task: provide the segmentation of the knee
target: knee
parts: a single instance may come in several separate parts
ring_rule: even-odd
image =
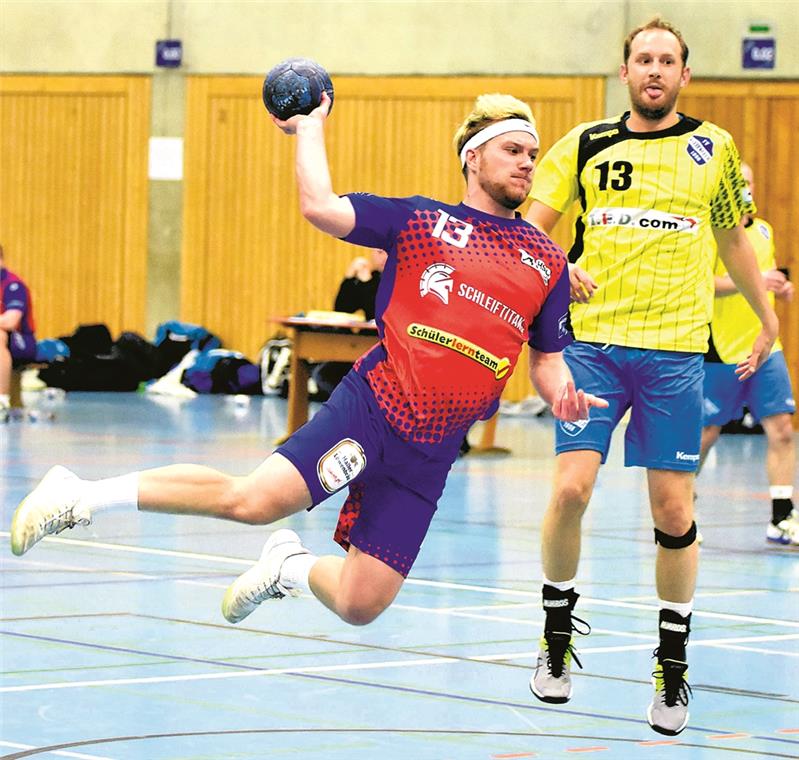
[[[569,479],[559,483],[556,489],[552,504],[555,509],[562,513],[582,515],[586,508],[592,492],[592,484],[576,479]]]
[[[365,598],[361,595],[356,596],[346,593],[339,596],[336,606],[336,612],[343,621],[354,626],[365,626],[372,622],[390,605],[391,601],[378,598]]]
[[[691,529],[693,522],[693,510],[691,504],[675,498],[667,500],[654,509],[654,520],[656,528],[669,536],[678,537],[685,535]]]
[[[226,486],[222,499],[225,515],[228,519],[238,522],[251,525],[264,525],[273,521],[267,517],[270,513],[268,502],[270,495],[263,493],[258,493],[247,478],[230,478]]]
[[[771,423],[767,428],[768,445],[783,448],[791,445],[794,440],[794,434],[791,419],[791,415],[785,414],[773,418]]]

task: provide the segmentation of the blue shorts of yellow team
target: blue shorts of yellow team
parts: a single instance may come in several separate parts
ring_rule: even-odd
[[[704,403],[704,425],[709,426],[721,426],[732,420],[742,418],[744,405],[757,420],[784,413],[793,414],[796,410],[796,404],[784,355],[782,351],[773,352],[763,365],[748,379],[740,381],[735,373],[736,365],[712,362],[705,362]]]
[[[343,488],[349,487],[349,495],[340,512],[333,539],[346,550],[351,545],[380,560],[406,577],[417,556],[434,514],[450,469],[457,456],[462,434],[437,445],[417,445],[401,439],[390,425],[377,403],[366,379],[351,370],[336,388],[329,399],[308,423],[295,432],[277,451],[291,461],[305,480],[315,506]]]
[[[633,348],[623,346],[576,342],[564,349],[564,358],[574,378],[576,387],[608,400],[608,409],[591,409],[589,420],[572,423],[560,421],[556,422],[556,452],[560,454],[568,451],[593,450],[601,453],[602,463],[606,460],[613,432],[629,408],[631,415],[625,434],[625,465],[676,471],[695,471],[698,467],[702,421],[703,355],[695,353]]]

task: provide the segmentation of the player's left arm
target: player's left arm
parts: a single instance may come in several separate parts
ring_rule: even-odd
[[[559,420],[572,421],[588,419],[592,407],[605,408],[609,405],[606,400],[576,388],[570,372],[563,358],[562,352],[544,352],[530,349],[530,378],[539,395],[551,406],[553,415]]]
[[[758,268],[755,255],[741,223],[730,229],[717,228],[713,229],[721,259],[737,289],[745,298],[761,322],[762,328],[748,357],[739,363],[736,372],[740,380],[746,380],[765,362],[778,335],[779,325],[777,316],[768,299],[762,276]]]
[[[539,394],[551,407],[554,417],[566,421],[587,419],[591,407],[607,407],[606,401],[576,388],[570,371],[563,358],[562,349],[573,341],[573,336],[569,320],[569,274],[564,260],[562,269],[552,286],[530,329],[530,349],[529,368],[531,381]]]

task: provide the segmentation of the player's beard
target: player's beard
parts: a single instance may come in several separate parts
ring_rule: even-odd
[[[482,178],[479,181],[483,190],[497,203],[507,209],[514,211],[526,200],[529,189],[529,185],[526,191],[515,191],[511,190],[503,184]]]
[[[679,88],[672,93],[666,93],[664,90],[664,96],[668,99],[661,105],[656,107],[648,106],[643,100],[639,94],[631,89],[630,96],[632,109],[641,117],[649,121],[657,122],[661,120],[671,112],[675,105],[679,94]]]

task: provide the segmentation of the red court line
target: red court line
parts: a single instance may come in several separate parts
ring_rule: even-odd
[[[575,753],[592,752],[605,751],[609,749],[608,747],[595,746],[597,747],[574,748],[570,748],[565,751]]]
[[[639,746],[655,746],[672,745],[681,744],[680,740],[648,740],[646,741],[637,742]]]
[[[709,735],[705,738],[715,740],[737,739],[742,738],[750,738],[751,735],[746,733],[730,733],[728,734],[723,734]]]
[[[506,760],[514,758],[523,758],[536,757],[536,753],[514,753],[510,754],[500,754],[492,755],[493,760]]]
[[[799,733],[799,728],[786,728],[784,729],[777,729],[777,733],[793,734],[798,733]]]

